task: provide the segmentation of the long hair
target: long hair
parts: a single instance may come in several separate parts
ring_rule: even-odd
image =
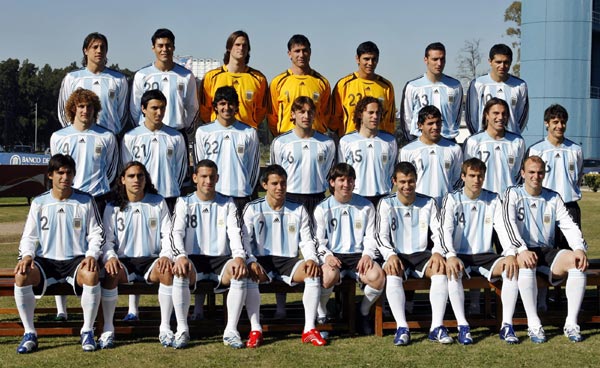
[[[126,173],[128,169],[134,166],[140,167],[144,173],[145,179],[144,193],[159,194],[153,184],[149,173],[145,167],[141,162],[137,161],[130,161],[125,165],[116,181],[116,183],[113,189],[114,195],[114,204],[119,207],[122,212],[127,206],[129,202],[125,186],[122,182],[121,178],[124,178]]]

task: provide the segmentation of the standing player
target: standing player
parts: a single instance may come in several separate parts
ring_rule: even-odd
[[[165,124],[180,131],[191,128],[197,116],[199,107],[197,96],[196,80],[192,72],[174,62],[173,55],[175,48],[175,36],[169,29],[157,29],[151,38],[153,51],[156,57],[153,63],[137,71],[134,77],[130,103],[130,109],[134,124],[142,125],[145,121],[141,102],[142,96],[146,91],[158,89],[167,97],[168,109],[164,114]]]
[[[418,126],[421,136],[401,149],[399,161],[411,162],[415,167],[418,173],[417,192],[433,197],[437,203],[441,204],[443,196],[457,185],[460,179],[460,166],[462,162],[462,152],[459,145],[442,137],[441,132],[442,123],[440,110],[430,104],[419,111]]]
[[[102,108],[98,115],[97,124],[111,131],[116,135],[120,134],[128,119],[127,105],[128,91],[128,83],[126,78],[122,73],[106,67],[107,61],[108,42],[105,36],[94,31],[85,37],[82,49],[83,53],[82,68],[67,74],[62,81],[58,102],[58,116],[63,128],[74,122],[68,117],[68,110],[65,105],[68,99],[75,90],[79,88],[90,90],[99,97]]]
[[[251,325],[251,331],[246,346],[250,348],[258,347],[263,341],[260,319],[260,295],[257,283],[269,282],[274,279],[281,280],[291,286],[304,282],[303,304],[305,315],[305,322],[302,338],[302,343],[311,343],[317,347],[327,344],[315,327],[315,322],[320,295],[319,261],[316,252],[316,244],[312,232],[309,215],[304,206],[296,202],[286,200],[287,174],[280,165],[271,165],[265,168],[261,178],[261,183],[266,192],[265,197],[249,203],[244,210],[242,234],[243,244],[249,257],[247,261],[249,272],[246,306]],[[302,253],[303,261],[299,257],[299,249]]]
[[[375,210],[372,203],[358,195],[353,193],[356,176],[355,170],[349,165],[345,163],[339,163],[331,169],[328,176],[330,188],[332,195],[323,201],[315,208],[314,217],[319,254],[322,264],[321,268],[323,281],[317,321],[324,323],[327,319],[326,305],[335,285],[341,283],[343,277],[350,277],[360,282],[364,285],[364,296],[360,306],[361,326],[364,334],[370,334],[372,327],[367,325],[369,312],[372,306],[383,292],[385,281],[385,275],[379,264],[374,261],[377,247],[374,236]]]
[[[398,152],[396,140],[393,135],[379,130],[379,125],[384,111],[380,100],[370,96],[361,99],[357,104],[354,113],[354,121],[358,129],[356,132],[346,135],[340,139],[338,155],[338,161],[351,164],[358,174],[354,192],[368,199],[376,206],[380,198],[389,193],[392,187],[390,180]]]
[[[368,41],[360,44],[356,51],[356,61],[358,65],[358,71],[341,78],[334,87],[332,95],[333,100],[332,105],[333,107],[331,129],[337,132],[339,137],[358,129],[353,121],[355,106],[362,97],[371,96],[376,98],[382,103],[383,111],[380,129],[391,134],[395,134],[395,98],[393,84],[386,79],[375,73],[379,58],[379,49],[374,42]]]
[[[439,243],[439,225],[437,205],[433,199],[416,192],[417,174],[415,167],[407,161],[395,164],[392,180],[398,191],[383,198],[378,204],[375,228],[379,249],[385,261],[383,268],[386,274],[386,296],[398,328],[394,340],[394,345],[409,345],[411,337],[405,314],[405,295],[402,282],[410,276],[421,278],[426,277],[431,280],[429,297],[432,310],[432,322],[428,340],[448,344],[453,342],[442,322],[448,297],[447,277],[444,271],[444,261]],[[431,239],[434,245],[432,252],[428,248]]]
[[[200,114],[203,122],[212,122],[218,117],[213,104],[213,99],[217,90],[222,86],[233,86],[241,100],[235,116],[237,120],[256,128],[262,123],[266,115],[268,98],[267,91],[268,87],[266,77],[259,71],[248,66],[251,50],[249,37],[246,32],[239,30],[230,35],[226,42],[226,50],[223,61],[224,65],[205,74],[202,81]]]
[[[296,98],[300,96],[309,96],[315,103],[316,109],[314,129],[322,133],[327,132],[330,116],[330,101],[331,89],[328,80],[310,67],[311,45],[306,36],[296,34],[291,37],[287,44],[288,54],[292,63],[290,69],[278,75],[270,83],[270,104],[267,117],[270,130],[274,137],[293,129],[291,117],[291,107]]]
[[[417,123],[419,109],[430,104],[438,108],[442,116],[442,128],[441,135],[445,138],[452,140],[458,136],[460,123],[463,93],[462,85],[458,80],[443,74],[446,62],[446,53],[445,46],[439,41],[426,46],[424,61],[427,70],[423,76],[407,82],[403,91],[401,106],[401,128],[404,134],[404,138],[409,141],[421,135]]]
[[[88,194],[72,188],[75,171],[75,161],[69,156],[57,154],[51,157],[48,168],[48,178],[52,183],[51,190],[35,198],[32,202],[19,247],[19,260],[15,268],[15,283],[14,292],[16,305],[24,327],[25,333],[17,350],[20,354],[33,352],[38,348],[37,335],[34,325],[35,298],[43,296],[47,286],[57,283],[70,283],[76,295],[81,295],[81,305],[83,312],[83,326],[81,330],[81,342],[83,350],[87,352],[96,350],[93,327],[100,302],[100,289],[97,260],[104,242],[104,233],[100,217],[94,199]]]
[[[217,165],[212,161],[204,159],[199,162],[193,175],[193,180],[197,187],[195,192],[178,199],[173,222],[172,238],[175,263],[173,270],[175,274],[174,285],[178,286],[174,291],[173,297],[176,309],[181,309],[183,316],[182,324],[185,320],[185,313],[189,309],[190,299],[189,285],[195,288],[197,280],[211,280],[217,283],[215,292],[230,291],[227,295],[227,322],[223,338],[224,344],[236,348],[242,348],[243,344],[237,328],[238,321],[246,298],[246,278],[247,274],[246,255],[242,245],[235,205],[232,200],[216,192],[215,187],[219,179]]]
[[[519,266],[519,289],[528,320],[528,334],[533,343],[542,343],[546,341],[545,334],[536,310],[536,271],[546,275],[551,285],[555,285],[567,278],[566,291],[568,312],[563,331],[570,341],[577,342],[582,340],[577,320],[586,287],[586,279],[585,272],[588,266],[586,253],[587,245],[578,226],[572,219],[559,194],[542,186],[545,174],[545,162],[538,156],[530,156],[525,159],[521,173],[524,180],[524,184],[508,188],[505,196],[503,214],[511,244],[510,252],[516,253]],[[557,224],[567,240],[571,250],[557,248],[555,241],[555,228]]]
[[[103,256],[105,275],[102,285],[102,304],[104,316],[104,331],[98,341],[99,348],[105,349],[114,347],[114,330],[113,319],[118,297],[118,284],[130,283],[134,281],[144,281],[148,283],[159,283],[158,297],[161,313],[159,340],[164,347],[172,346],[177,349],[186,347],[189,340],[189,334],[187,324],[187,311],[175,310],[178,323],[177,333],[174,337],[170,327],[170,318],[173,311],[174,291],[169,233],[171,229],[171,217],[166,203],[153,186],[149,173],[141,162],[133,161],[125,164],[117,183],[116,200],[108,205],[103,217],[103,222],[106,228],[106,243]]]
[[[490,49],[489,56],[490,72],[471,81],[467,95],[466,108],[466,119],[467,127],[472,135],[482,130],[483,109],[488,100],[493,97],[497,97],[506,101],[510,107],[509,120],[506,129],[511,132],[519,134],[524,130],[528,117],[528,89],[525,81],[512,75],[509,73],[513,55],[510,47],[504,44],[496,44]]]
[[[518,285],[517,281],[518,265],[514,255],[502,256],[493,252],[492,231],[497,231],[503,240],[507,241],[502,220],[502,204],[498,195],[483,188],[486,169],[484,162],[476,158],[471,158],[462,163],[461,176],[465,187],[446,194],[440,211],[441,245],[445,253],[448,282],[449,297],[458,325],[458,342],[464,345],[473,344],[468,322],[465,317],[464,302],[464,291],[462,283],[463,274],[470,278],[471,274],[479,274],[491,281],[502,277],[502,288],[501,295],[503,316],[503,323],[499,334],[500,339],[514,345],[519,342],[512,325],[512,320],[518,296]]]

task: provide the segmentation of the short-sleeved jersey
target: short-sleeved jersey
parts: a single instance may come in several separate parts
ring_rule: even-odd
[[[46,258],[56,260],[70,260],[79,256],[90,256],[96,259],[100,257],[105,237],[101,217],[96,206],[95,200],[87,193],[74,189],[71,195],[67,200],[58,200],[53,197],[50,190],[33,199],[25,225],[19,247],[19,260],[26,256]]]
[[[505,191],[508,187],[516,184],[520,177],[520,170],[525,150],[525,144],[523,138],[519,135],[507,131],[502,139],[493,139],[486,131],[482,131],[468,138],[464,144],[464,160],[475,157],[483,161],[486,165],[486,171],[483,188],[503,196]]]
[[[543,186],[559,192],[566,203],[581,200],[581,191],[580,187],[583,175],[583,155],[581,147],[571,140],[565,139],[559,146],[555,146],[546,138],[529,147],[525,156],[538,156],[542,158],[546,165]]]
[[[380,129],[385,131],[391,134],[395,134],[395,116],[396,114],[394,89],[392,83],[386,79],[378,75],[372,80],[361,78],[354,72],[340,79],[336,84],[332,93],[332,121],[330,129],[336,131],[340,137],[357,129],[353,119],[356,104],[364,97],[368,96],[376,98],[382,103],[383,111],[381,122]]]
[[[221,256],[229,256],[246,258],[241,239],[241,234],[236,207],[232,199],[217,193],[214,199],[209,201],[201,201],[195,192],[179,198],[175,206],[175,214],[173,220],[173,227],[171,235],[174,257],[180,257],[192,255]]]
[[[379,131],[376,137],[370,138],[363,137],[359,132],[354,132],[346,135],[340,139],[338,150],[338,162],[344,162],[353,166],[356,172],[356,177],[354,193],[367,197],[384,195],[389,193],[392,187],[391,179],[398,152],[397,144],[394,136],[385,132]]]
[[[305,208],[302,204],[286,200],[281,210],[273,210],[264,197],[247,204],[243,212],[242,241],[248,257],[248,262],[256,261],[256,256],[267,256],[298,257],[300,250],[304,259],[318,262],[316,250],[316,242],[313,235],[310,223],[310,217]]]
[[[585,251],[587,247],[586,243],[578,226],[573,220],[565,206],[563,200],[557,192],[544,188],[539,196],[531,196],[521,184],[507,189],[503,204],[503,220],[505,224],[512,251],[518,252],[522,249],[528,249],[540,247],[554,247],[556,223],[565,236],[570,247],[574,250],[580,249]]]
[[[119,153],[115,135],[107,129],[94,124],[88,129],[81,132],[72,126],[68,126],[53,133],[50,140],[50,150],[52,155],[59,153],[72,156],[76,164],[76,174],[73,183],[73,187],[89,193],[93,196],[98,196],[109,192],[111,183],[116,175],[119,162]]]
[[[397,194],[393,193],[382,198],[378,203],[375,227],[375,231],[378,248],[385,260],[395,253],[410,254],[427,250],[430,236],[434,244],[434,250],[442,254],[439,242],[439,230],[438,209],[434,199],[417,193],[415,201],[407,207],[399,200]]]
[[[130,104],[130,111],[134,124],[143,125],[145,119],[142,113],[141,106],[141,98],[144,92],[155,89],[160,90],[165,96],[167,100],[167,104],[165,114],[163,121],[167,125],[178,130],[186,129],[190,127],[197,117],[199,108],[199,104],[197,96],[196,80],[192,72],[177,64],[171,70],[164,72],[156,68],[153,63],[135,72],[133,81]]]
[[[444,195],[458,186],[463,158],[460,146],[455,143],[444,138],[442,138],[438,143],[430,145],[424,144],[420,139],[416,139],[401,149],[399,161],[406,161],[411,163],[415,166],[417,173],[417,192],[423,194],[433,197],[440,206]]]
[[[143,163],[150,174],[152,181],[161,196],[167,198],[174,197],[178,197],[185,178],[188,166],[188,161],[187,152],[183,136],[174,129],[163,125],[159,130],[151,131],[144,124],[124,134],[121,146],[121,161],[123,165],[130,161],[135,160]]]
[[[128,203],[123,211],[112,202],[107,204],[104,212],[103,221],[106,233],[106,242],[103,251],[103,258],[105,262],[114,257],[122,258],[151,257],[172,257],[169,238],[171,227],[171,219],[168,207],[162,196],[149,193],[146,193],[141,201]]]
[[[469,255],[487,253],[493,253],[492,235],[494,228],[499,234],[503,234],[502,209],[502,202],[496,193],[483,189],[477,198],[472,199],[465,195],[463,188],[446,194],[440,209],[441,237],[441,245],[447,257],[465,254]],[[505,239],[499,235],[500,239]]]
[[[459,81],[444,74],[439,82],[433,82],[428,79],[425,73],[425,75],[407,82],[404,88],[402,96],[400,117],[401,119],[401,127],[404,133],[405,139],[409,140],[413,137],[417,137],[421,135],[417,125],[419,110],[425,106],[432,105],[436,107],[440,110],[442,118],[442,136],[448,139],[452,139],[458,136],[460,123],[463,93],[462,85]]]
[[[496,97],[506,101],[509,107],[510,114],[506,129],[514,133],[521,134],[527,123],[529,106],[528,101],[528,89],[525,81],[512,75],[504,82],[494,82],[489,73],[471,81],[467,95],[466,108],[466,121],[469,131],[473,134],[482,130],[482,124],[483,110],[486,104],[491,98]]]
[[[200,113],[202,121],[209,122],[216,120],[216,114],[212,105],[214,96],[218,88],[225,86],[230,86],[234,87],[238,95],[239,101],[239,109],[235,118],[255,128],[263,121],[266,115],[268,100],[268,86],[266,77],[259,71],[250,67],[244,72],[238,73],[229,72],[226,65],[205,73],[202,81]]]
[[[126,124],[128,117],[127,107],[129,94],[129,88],[127,79],[123,74],[112,69],[106,68],[99,73],[93,73],[86,68],[84,68],[68,73],[64,78],[62,82],[58,100],[58,118],[64,128],[73,122],[68,121],[66,110],[66,104],[68,99],[77,88],[83,88],[92,91],[99,97],[101,105],[101,109],[98,115],[97,124],[109,130],[115,134],[119,134]]]
[[[259,142],[256,130],[249,126],[238,121],[227,128],[216,120],[215,122],[198,127],[195,136],[196,143],[195,150],[197,160],[210,159],[218,165],[219,170],[219,180],[216,185],[216,190],[222,194],[235,197],[244,197],[252,194],[258,178],[260,162]]]
[[[276,76],[272,81],[269,88],[270,94],[270,102],[267,116],[270,130],[274,137],[293,129],[294,126],[291,120],[291,108],[294,101],[297,97],[304,96],[310,97],[314,102],[316,106],[316,113],[313,128],[324,134],[327,130],[330,118],[330,103],[331,89],[328,80],[313,69],[310,74],[304,75],[294,75],[290,69]]]
[[[317,240],[319,257],[323,260],[332,253],[347,254],[358,254],[367,255],[374,260],[377,247],[374,230],[375,220],[375,209],[372,203],[359,195],[354,194],[348,203],[341,203],[332,195],[318,204],[314,211],[315,236]]]
[[[335,144],[332,139],[320,133],[315,131],[312,137],[308,138],[301,138],[297,136],[294,129],[275,138],[271,144],[270,155],[270,163],[280,165],[285,169],[288,176],[287,185],[287,192],[297,194],[312,194],[325,192],[328,188],[327,174],[334,163],[336,153]]]

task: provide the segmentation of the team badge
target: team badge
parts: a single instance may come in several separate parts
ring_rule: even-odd
[[[360,220],[356,220],[354,224],[355,229],[360,230],[362,229],[362,221]]]
[[[428,226],[426,222],[420,222],[419,225],[420,229],[424,230],[427,229]]]
[[[514,166],[515,161],[515,157],[513,156],[509,156],[508,159],[508,163],[510,166]]]
[[[108,94],[110,99],[112,100],[114,99],[116,95],[116,91],[113,89],[109,89]]]
[[[78,217],[77,217],[73,219],[73,226],[75,230],[81,230],[82,226],[82,219]]]
[[[570,161],[568,165],[568,171],[573,172],[575,171],[575,167],[574,163]]]
[[[217,224],[218,227],[222,227],[225,226],[225,221],[221,218],[219,218]]]
[[[288,225],[288,232],[291,233],[295,233],[297,229],[295,223],[291,223],[289,224]]]
[[[94,149],[94,153],[97,157],[98,156],[102,154],[102,145],[96,145]]]
[[[388,155],[387,153],[383,153],[382,156],[382,162],[384,165],[387,164],[388,160]]]
[[[549,214],[545,214],[543,218],[544,225],[545,224],[550,224],[551,216]]]
[[[237,154],[242,155],[244,154],[245,150],[245,146],[242,144],[238,144],[236,150],[237,150]]]
[[[245,94],[246,100],[252,100],[254,92],[252,91],[246,91]]]
[[[512,97],[511,100],[511,104],[513,108],[517,105],[517,97],[515,96],[516,97]]]
[[[449,170],[451,167],[451,162],[450,160],[446,160],[444,164],[445,170]]]
[[[317,92],[313,92],[313,99],[315,103],[318,103],[320,97],[320,93]]]
[[[448,95],[448,98],[449,104],[453,104],[454,102],[455,97],[454,95],[454,91],[450,90],[447,91]]]
[[[319,163],[322,163],[326,160],[325,159],[324,153],[320,152],[321,153],[318,153],[317,159]]]
[[[149,218],[149,226],[152,230],[156,230],[158,223],[158,222],[157,218],[151,217],[153,218]]]
[[[179,92],[183,92],[184,90],[184,85],[183,83],[179,83],[178,86],[178,90]]]
[[[168,147],[167,150],[167,155],[169,158],[173,158],[172,157],[174,153],[174,151],[173,147]]]
[[[484,222],[487,226],[488,225],[492,223],[492,218],[490,216],[486,216]]]

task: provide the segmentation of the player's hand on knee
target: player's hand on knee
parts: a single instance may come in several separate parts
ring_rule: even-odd
[[[31,256],[26,256],[18,262],[15,268],[14,273],[24,275],[29,273],[35,267],[34,264],[33,260]]]
[[[115,276],[119,274],[120,270],[122,269],[122,265],[116,257],[111,257],[106,263],[104,267],[107,274],[111,276]]]
[[[173,266],[173,274],[180,277],[188,277],[192,269],[192,265],[188,258],[184,256],[177,258]]]
[[[81,264],[81,268],[87,271],[92,272],[97,272],[98,264],[97,266],[97,261],[94,257],[90,256],[88,256],[83,260]]]
[[[231,268],[232,276],[234,279],[239,280],[246,277],[248,274],[248,269],[243,258],[237,257],[233,259],[233,260]]]
[[[328,255],[325,259],[325,264],[330,267],[333,268],[340,268],[341,266],[341,261],[336,257],[332,255]]]
[[[582,250],[579,249],[574,251],[575,263],[575,267],[582,272],[585,272],[589,266],[586,253]]]
[[[536,267],[537,263],[537,256],[534,252],[527,250],[525,250],[518,254],[517,258],[520,266],[531,269]]]
[[[442,274],[446,272],[446,262],[444,258],[441,254],[437,253],[433,253],[431,258],[430,261],[429,267],[433,275],[439,274]]]
[[[518,278],[518,271],[519,267],[518,262],[516,257],[512,255],[510,255],[505,257],[502,271],[506,272],[508,279]]]
[[[386,262],[384,269],[386,275],[395,276],[400,276],[403,274],[404,270],[403,264],[397,255],[391,255]]]
[[[158,260],[156,265],[157,269],[161,274],[168,273],[172,272],[172,264],[171,260],[167,257],[160,257]]]
[[[304,270],[307,277],[312,277],[310,278],[319,277],[320,275],[320,269],[318,265],[315,261],[311,260],[306,260],[304,266]]]
[[[265,275],[264,271],[260,265],[256,262],[251,262],[248,268],[249,276],[253,281],[259,283],[262,278],[266,278],[266,273]]]
[[[373,268],[373,261],[371,257],[367,255],[363,255],[360,260],[357,266],[357,270],[359,274],[364,275],[371,269]]]
[[[454,256],[450,257],[446,260],[446,270],[448,279],[453,279],[458,280],[464,268],[463,264],[462,263],[458,257]]]

